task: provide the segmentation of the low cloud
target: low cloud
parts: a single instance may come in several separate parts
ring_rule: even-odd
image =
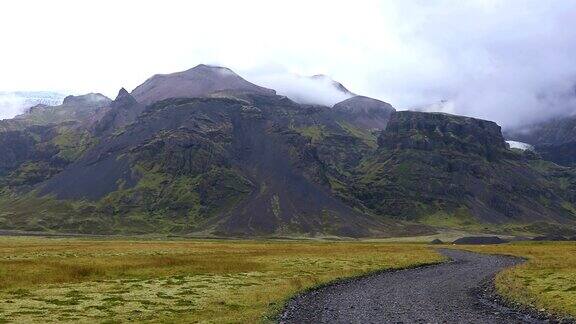
[[[17,115],[22,113],[27,108],[25,99],[21,97],[9,93],[5,94],[0,93],[0,119],[4,119],[11,118]]]
[[[318,75],[316,77],[308,76],[303,76],[289,72],[280,68],[268,68],[264,67],[245,72],[250,81],[262,86],[276,90],[279,95],[283,95],[288,97],[296,102],[304,104],[313,104],[322,105],[330,107],[339,102],[348,99],[354,95],[351,93],[339,88],[339,84],[328,76]]]
[[[399,12],[409,12],[402,44],[407,55],[393,66],[381,66],[369,76],[370,91],[375,95],[387,98],[400,109],[418,107],[493,120],[508,129],[555,117],[570,115],[576,112],[576,65],[573,60],[576,55],[576,29],[572,27],[576,17],[576,3],[569,1],[512,1],[436,1],[398,5]]]
[[[210,63],[229,67],[252,82],[275,89],[279,92],[300,101],[330,105],[342,99],[341,94],[325,84],[312,83],[293,75],[307,76],[322,73],[329,75],[358,94],[370,96],[390,103],[399,109],[428,106],[459,114],[492,120],[509,129],[551,118],[573,114],[575,110],[576,58],[576,1],[510,0],[413,0],[397,1],[365,0],[353,3],[323,0],[315,1],[297,0],[270,5],[264,0],[165,1],[139,3],[138,15],[129,15],[134,9],[130,2],[103,0],[91,7],[92,15],[84,16],[85,6],[72,1],[52,2],[37,0],[10,1],[5,11],[12,13],[0,21],[0,29],[11,30],[3,41],[8,44],[19,44],[18,50],[4,52],[0,65],[0,90],[41,89],[69,89],[76,93],[100,92],[113,96],[121,85],[133,88],[154,74],[185,70],[200,63]],[[106,39],[107,46],[94,46],[94,39]],[[191,11],[204,13],[189,20]],[[98,24],[102,16],[107,17],[107,24]],[[75,39],[74,43],[54,40]],[[449,105],[435,105],[443,100]],[[38,55],[37,48],[42,48],[42,55]]]
[[[65,96],[64,94],[53,92],[40,91],[38,92],[0,92],[0,120],[12,118],[25,112],[29,108],[39,104],[43,104],[52,106],[61,104]]]

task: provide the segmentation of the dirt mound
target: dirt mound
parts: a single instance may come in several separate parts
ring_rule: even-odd
[[[473,245],[482,244],[500,244],[508,242],[496,236],[471,236],[469,237],[463,237],[458,239],[453,242],[455,244],[469,244]]]

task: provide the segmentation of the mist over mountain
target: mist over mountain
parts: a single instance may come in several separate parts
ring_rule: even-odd
[[[330,107],[337,103],[347,99],[355,95],[339,82],[326,75],[318,74],[311,76],[302,76],[282,71],[270,71],[264,70],[256,73],[248,71],[247,74],[258,83],[277,90],[278,94],[284,95],[299,103],[306,104],[314,104],[328,106]]]
[[[66,95],[60,93],[47,91],[17,91],[13,92],[0,92],[0,119],[11,118],[23,112],[30,107],[37,105],[44,105],[53,106],[61,104],[66,96]]]

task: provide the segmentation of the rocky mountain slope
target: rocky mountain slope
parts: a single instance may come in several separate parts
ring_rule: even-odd
[[[153,77],[130,93],[122,88],[114,101],[98,95],[67,98],[61,106],[49,107],[40,106],[17,118],[0,123],[0,144],[4,152],[0,160],[0,229],[109,234],[161,233],[228,236],[299,236],[304,235],[362,237],[433,233],[439,228],[457,228],[469,230],[514,233],[570,232],[576,225],[576,174],[572,169],[544,161],[530,151],[510,150],[496,124],[488,121],[436,113],[396,112],[388,103],[357,95],[331,107],[299,104],[270,90],[251,84],[227,69],[202,65],[184,72]]]
[[[561,177],[555,178],[547,170],[552,166],[545,166],[529,152],[515,152],[508,149],[499,127],[493,122],[438,113],[422,113],[405,111],[394,113],[387,128],[378,138],[379,150],[362,164],[354,185],[350,187],[350,192],[379,214],[383,214],[404,219],[418,219],[431,225],[451,222],[481,227],[489,227],[497,224],[545,222],[572,223],[574,218],[572,206],[574,202],[572,171],[559,168],[556,172],[565,172]]]
[[[576,165],[576,117],[572,116],[567,116],[562,118],[557,118],[543,122],[520,129],[514,129],[506,132],[507,138],[527,143],[533,145],[538,153],[541,154],[542,158],[562,165],[571,166]]]

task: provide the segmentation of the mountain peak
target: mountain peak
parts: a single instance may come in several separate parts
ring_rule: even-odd
[[[344,115],[349,122],[359,127],[369,129],[385,129],[391,116],[396,111],[390,104],[373,98],[362,96],[354,96],[338,103],[333,106],[333,110]]]
[[[198,65],[186,71],[186,72],[191,71],[199,71],[203,70],[204,71],[208,71],[219,72],[224,71],[232,73],[234,73],[232,70],[226,67],[214,65],[202,64],[198,64]]]
[[[130,96],[130,95],[126,89],[122,87],[119,91],[119,92],[116,98],[117,99],[121,97]]]
[[[64,106],[105,106],[109,104],[112,100],[105,96],[99,93],[87,93],[89,94],[74,96],[75,95],[70,95],[64,98],[63,103]]]
[[[137,103],[135,99],[125,88],[121,88],[115,100],[114,100],[111,105],[113,109],[114,106],[123,105],[131,105]]]
[[[110,133],[117,129],[134,122],[144,109],[143,105],[139,104],[135,98],[123,88],[121,88],[115,100],[111,102],[109,109],[94,127],[95,132],[100,135]]]
[[[203,97],[215,92],[229,90],[243,91],[267,95],[274,95],[276,91],[258,86],[247,81],[226,67],[214,66],[201,64],[185,71],[168,74],[160,74],[152,77],[132,91],[132,94],[137,101],[144,104],[148,104],[165,99],[179,97]]]
[[[338,90],[348,95],[355,96],[355,94],[347,89],[344,85],[328,76],[323,74],[318,74],[311,76],[310,79],[317,80],[319,80],[329,82]]]
[[[393,112],[395,110],[390,104],[380,100],[369,97],[357,95],[352,97],[338,103],[333,106],[334,109],[344,110],[357,112],[361,111],[378,110],[385,110]]]

